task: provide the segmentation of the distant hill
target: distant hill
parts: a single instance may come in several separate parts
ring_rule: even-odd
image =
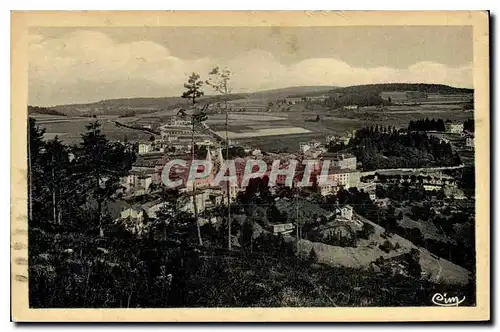
[[[108,115],[119,115],[125,112],[132,110],[137,114],[145,114],[161,110],[179,107],[186,107],[189,103],[189,101],[180,97],[144,97],[140,98],[126,98],[112,99],[86,104],[80,104],[58,105],[51,108],[68,115],[81,115],[85,114]],[[245,98],[245,96],[240,94],[234,94],[226,97],[222,96],[204,96],[199,99],[199,103],[213,103],[225,100],[232,100]]]
[[[34,106],[28,106],[28,114],[38,114],[49,115],[64,116],[67,115],[54,109],[42,107]]]
[[[252,93],[248,93],[247,96],[254,98],[272,98],[295,97],[303,97],[324,94],[332,90],[338,88],[334,86],[297,86],[295,87],[289,87],[269,90],[259,91]]]
[[[257,98],[264,99],[273,99],[289,97],[310,97],[324,95],[332,95],[335,93],[344,93],[365,95],[366,94],[378,94],[389,91],[420,91],[428,93],[455,94],[473,93],[473,89],[457,88],[445,85],[435,84],[419,84],[397,83],[390,83],[388,84],[375,84],[344,87],[326,86],[299,86],[268,90],[251,93],[243,93],[233,94],[225,97],[212,95],[202,97],[199,101],[202,103],[214,103],[219,101]],[[51,112],[57,112],[60,114],[50,113],[42,113],[42,114],[65,115],[120,115],[127,111],[133,110],[137,114],[145,114],[161,110],[170,109],[178,107],[187,107],[188,101],[180,97],[144,97],[142,98],[124,98],[104,100],[98,102],[83,104],[58,105],[50,108]],[[33,109],[34,112],[47,112],[38,107],[38,110]]]
[[[416,91],[428,93],[434,93],[447,95],[452,94],[470,94],[474,92],[473,89],[452,87],[447,85],[437,84],[411,83],[387,83],[385,84],[375,84],[352,86],[334,89],[331,90],[330,93],[344,93],[367,94],[379,94],[382,92],[397,91],[401,92],[410,91]]]
[[[176,108],[177,107],[185,107],[190,102],[180,97],[139,97],[137,98],[123,98],[103,100],[98,102],[83,104],[72,104],[55,106],[50,108],[65,115],[87,115],[91,114],[102,115],[119,115],[127,111],[133,110],[137,114],[145,114],[160,110]],[[251,93],[244,93],[232,94],[226,97],[222,96],[212,95],[204,96],[198,100],[201,103],[213,103],[225,100],[233,100],[251,98],[274,99],[288,97],[291,95],[304,96],[311,96],[311,94],[324,94],[336,87],[331,86],[301,86],[297,87],[290,87],[279,89],[268,90]]]

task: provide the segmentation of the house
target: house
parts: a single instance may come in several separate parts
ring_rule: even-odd
[[[252,156],[258,156],[262,155],[262,153],[260,149],[254,149],[251,153]]]
[[[300,151],[300,152],[304,153],[308,151],[308,150],[312,148],[308,143],[300,143],[299,147]]]
[[[271,226],[273,234],[288,234],[292,232],[294,228],[294,225],[291,223],[286,223],[284,224],[275,224]]]
[[[344,169],[336,168],[330,168],[327,177],[327,183],[322,183],[321,178],[318,184],[319,191],[323,196],[338,192],[341,188],[346,189],[360,186],[360,172],[355,170]]]
[[[445,129],[446,133],[452,133],[459,134],[463,132],[463,123],[453,123],[449,120],[448,119],[445,123]]]
[[[331,164],[331,166],[336,167],[343,169],[350,169],[355,170],[357,166],[357,161],[356,157],[352,154],[348,153],[328,153],[324,154],[322,159],[325,160],[330,160]]]
[[[156,173],[152,170],[144,171],[131,170],[128,175],[120,178],[120,184],[124,189],[125,192],[133,192],[136,194],[145,194],[148,190],[150,186],[153,182],[153,178],[156,177]]]
[[[474,135],[470,135],[470,134],[466,136],[465,143],[466,147],[470,148],[474,148]]]
[[[214,187],[212,188],[207,188],[207,189],[184,192],[182,196],[178,201],[177,206],[179,210],[187,212],[195,213],[195,202],[196,204],[196,208],[199,214],[207,209],[217,206],[224,203],[224,198],[223,194],[219,188]]]
[[[121,219],[131,219],[137,221],[142,222],[147,219],[152,219],[156,218],[156,214],[165,204],[165,202],[161,200],[152,201],[142,204],[137,204],[132,206],[126,207],[122,210],[120,215]]]
[[[152,151],[152,145],[149,143],[139,143],[138,148],[138,152],[141,156],[141,154],[146,154]]]
[[[304,152],[305,157],[309,158],[310,159],[315,159],[319,157],[323,152],[321,149],[315,148],[311,148]]]
[[[342,190],[342,186],[336,185],[324,185],[322,186],[318,186],[319,193],[324,196],[330,195],[331,194],[336,194],[341,188]]]
[[[424,190],[428,191],[439,190],[442,188],[442,185],[430,184],[425,184],[423,185],[424,189]]]
[[[336,183],[342,186],[346,189],[360,186],[360,172],[355,170],[338,168],[331,168],[328,176],[331,181]]]
[[[161,139],[166,142],[171,143],[178,143],[187,144],[191,143],[192,137],[192,132],[193,128],[190,120],[174,117],[169,122],[163,125],[159,128],[161,135]],[[195,128],[194,138],[196,142],[201,142],[211,138],[210,136],[204,133],[200,132],[198,128]]]
[[[348,205],[347,205],[337,208],[341,218],[344,219],[348,220],[352,220],[353,213],[353,209],[352,206]]]

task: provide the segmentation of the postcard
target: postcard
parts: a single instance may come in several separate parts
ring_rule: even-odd
[[[472,11],[310,11],[206,11],[26,11],[12,12],[11,203],[11,320],[18,322],[361,322],[488,321],[490,317],[490,163],[489,12]]]

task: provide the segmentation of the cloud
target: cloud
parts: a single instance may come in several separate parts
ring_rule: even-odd
[[[397,69],[388,67],[358,68],[333,58],[312,58],[286,65],[282,63],[272,54],[263,50],[252,50],[227,60],[213,58],[183,59],[175,56],[175,52],[162,45],[149,41],[118,43],[104,33],[92,31],[78,31],[57,38],[38,35],[29,35],[29,100],[30,104],[47,105],[95,101],[108,98],[129,97],[144,97],[177,96],[181,94],[186,77],[192,72],[198,72],[203,76],[215,65],[227,66],[232,72],[232,84],[234,92],[247,92],[291,86],[310,85],[329,85],[344,86],[362,84],[390,82],[405,82],[440,83],[469,88],[472,84],[472,65],[452,68],[442,64],[430,62],[419,62],[405,69]]]

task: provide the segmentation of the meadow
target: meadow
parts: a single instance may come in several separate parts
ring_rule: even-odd
[[[291,105],[279,102],[287,95],[258,93],[243,96],[228,102],[230,109],[228,125],[229,136],[247,144],[266,149],[282,145],[290,150],[296,150],[301,142],[314,138],[323,141],[327,135],[345,135],[363,127],[380,125],[406,128],[409,121],[427,118],[451,119],[455,122],[462,122],[474,116],[472,111],[464,111],[463,105],[472,98],[470,94],[441,95],[429,93],[427,98],[411,100],[405,100],[406,96],[404,92],[383,92],[382,97],[392,97],[394,105],[381,107],[377,106],[361,107],[355,110],[331,109],[318,102],[303,102],[298,98],[288,98],[296,103]],[[46,129],[49,139],[57,135],[66,142],[70,144],[78,142],[88,123],[96,119],[103,124],[102,130],[112,140],[144,141],[151,137],[148,133],[116,126],[110,120],[116,120],[126,124],[159,126],[178,112],[176,108],[153,110],[145,115],[142,111],[129,117],[120,117],[114,113],[110,115],[97,115],[96,118],[71,116],[41,115],[35,116],[40,126]],[[225,114],[214,114],[210,113],[206,123],[215,131],[225,135],[226,125]]]

